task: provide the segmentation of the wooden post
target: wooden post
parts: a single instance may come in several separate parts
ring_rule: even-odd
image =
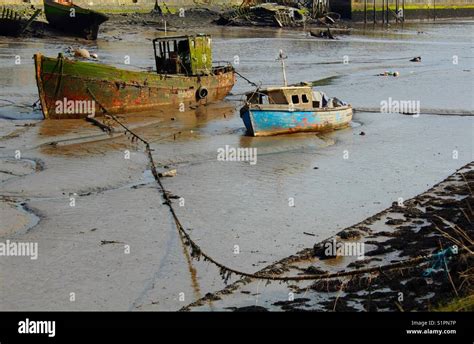
[[[373,0],[373,23],[376,24],[376,0]]]
[[[385,24],[385,0],[382,0],[382,24]]]
[[[367,22],[367,0],[364,0],[364,24],[368,23]]]
[[[402,7],[403,19],[403,23],[405,20],[405,0],[402,0]]]
[[[399,16],[398,18],[399,12],[399,0],[396,0],[396,9],[395,7],[396,13],[396,22],[398,25],[399,20]]]

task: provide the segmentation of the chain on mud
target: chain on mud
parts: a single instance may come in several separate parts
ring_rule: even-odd
[[[214,264],[219,270],[222,278],[226,284],[233,274],[242,278],[246,278],[271,281],[311,281],[353,276],[399,269],[400,270],[409,268],[418,265],[426,264],[438,254],[432,254],[421,256],[390,264],[349,271],[344,271],[332,273],[326,273],[314,275],[282,276],[275,275],[258,272],[256,273],[250,273],[234,269],[218,261],[201,249],[199,245],[195,243],[185,230],[177,215],[169,196],[170,194],[165,188],[157,171],[149,142],[137,134],[129,128],[115,116],[109,113],[97,100],[91,91],[87,90],[103,110],[107,117],[111,119],[124,129],[124,135],[129,135],[132,142],[141,142],[145,147],[145,152],[147,156],[152,174],[160,189],[164,202],[168,207],[175,223],[176,228],[183,239],[182,243],[189,249],[191,257],[199,261],[202,257],[204,261]],[[101,125],[111,128],[103,123],[99,122]],[[460,248],[460,252],[466,249]]]

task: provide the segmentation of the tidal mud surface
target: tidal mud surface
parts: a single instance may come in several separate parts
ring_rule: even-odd
[[[38,260],[8,256],[0,258],[0,310],[177,310],[225,287],[217,268],[204,262],[188,262],[174,224],[151,175],[143,147],[131,142],[118,127],[112,137],[84,120],[46,121],[30,107],[38,99],[31,56],[38,51],[52,57],[70,47],[84,47],[99,54],[99,62],[126,68],[144,69],[153,65],[152,38],[164,34],[160,25],[116,25],[111,21],[95,43],[61,36],[23,39],[0,38],[0,151],[1,239],[38,242]],[[253,88],[240,78],[226,102],[184,111],[143,113],[123,118],[124,122],[149,141],[160,172],[176,168],[176,177],[163,179],[165,186],[175,197],[177,213],[194,241],[224,264],[252,273],[294,254],[330,237],[390,207],[397,199],[411,200],[473,160],[473,117],[389,114],[357,112],[349,129],[316,135],[312,133],[263,138],[247,137],[238,113],[243,93]],[[429,24],[356,33],[341,40],[325,41],[310,38],[306,31],[221,27],[206,25],[199,29],[178,30],[178,34],[202,32],[214,34],[214,60],[238,61],[237,69],[255,83],[281,84],[281,66],[274,61],[281,47],[288,54],[287,71],[290,83],[322,80],[316,87],[357,107],[380,108],[380,101],[391,99],[421,100],[421,107],[443,113],[456,110],[472,113],[472,60],[467,52],[472,43],[472,22],[440,26]],[[288,301],[288,291],[261,282],[237,292],[240,298],[207,299],[206,310],[251,306],[282,309],[272,303]],[[361,267],[401,258],[384,246],[367,243],[367,248],[384,254],[369,256],[366,262],[326,259],[323,266],[302,265],[301,269],[333,271],[352,263]],[[217,161],[217,150],[226,146],[258,149],[258,163]],[[409,234],[401,214],[393,214],[385,231]],[[357,228],[340,235],[353,240],[367,234]],[[377,236],[366,241],[388,240],[396,248],[398,237]],[[376,76],[386,70],[399,70],[399,78]],[[420,247],[407,245],[405,255],[409,256]],[[422,309],[426,304],[413,303],[405,309]],[[295,297],[302,305],[309,296],[302,294]],[[408,60],[421,54],[423,62],[413,63]],[[363,310],[363,302],[347,306]],[[327,310],[335,301],[325,297]],[[458,65],[452,63],[454,54],[459,57]],[[130,56],[130,66],[123,63],[126,56]],[[72,291],[76,296],[75,302],[69,301]],[[343,64],[344,55],[349,57],[349,64]],[[295,284],[295,292],[306,286]],[[15,64],[16,56],[20,56],[21,64]]]
[[[444,265],[438,266],[433,258],[409,267],[380,271],[340,278],[323,279],[295,284],[292,280],[284,283],[270,282],[257,288],[266,281],[257,281],[245,278],[182,309],[185,310],[202,310],[208,308],[208,301],[212,300],[214,309],[242,311],[252,307],[269,310],[296,311],[430,311],[448,303],[454,298],[471,296],[474,292],[470,270],[474,261],[472,253],[474,236],[473,211],[474,163],[470,163],[440,183],[423,193],[400,204],[396,202],[389,208],[339,232],[335,236],[265,268],[259,272],[285,276],[318,275],[332,272],[349,271],[392,264],[435,253],[456,245],[459,251],[447,258]],[[367,249],[363,258],[342,256],[328,256],[326,243],[334,240],[343,243],[363,243]],[[254,305],[249,301],[254,296]],[[275,301],[279,296],[281,300]]]

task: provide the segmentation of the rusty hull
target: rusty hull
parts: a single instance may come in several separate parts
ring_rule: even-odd
[[[56,113],[58,101],[93,101],[95,105],[95,115],[99,116],[106,113],[113,114],[122,114],[159,109],[164,107],[178,111],[184,104],[185,108],[223,100],[230,92],[235,82],[235,76],[234,69],[230,66],[213,68],[213,73],[209,75],[194,76],[157,74],[156,72],[141,72],[119,69],[112,66],[94,63],[75,61],[65,58],[60,55],[56,58],[46,57],[38,53],[34,55],[37,85],[44,118],[58,119],[69,118],[86,118],[88,113]],[[208,93],[204,99],[200,99],[198,91],[204,87]]]

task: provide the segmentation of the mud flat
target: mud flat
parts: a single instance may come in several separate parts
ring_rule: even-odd
[[[0,193],[8,224],[0,239],[38,242],[38,259],[34,261],[20,257],[1,257],[0,262],[0,310],[177,310],[225,287],[217,268],[203,261],[188,261],[173,222],[153,179],[142,147],[129,141],[119,130],[111,137],[86,121],[41,121],[31,107],[38,97],[31,58],[38,50],[51,57],[71,46],[84,46],[99,55],[100,62],[126,68],[146,68],[153,64],[150,39],[163,32],[144,25],[125,25],[114,32],[105,30],[97,42],[86,42],[72,38],[16,39],[4,38],[0,47],[0,83],[4,84],[0,114],[0,140],[1,174]],[[264,138],[246,137],[238,112],[242,93],[251,89],[246,82],[239,80],[228,100],[222,104],[179,112],[141,114],[124,119],[128,125],[149,141],[160,170],[177,169],[176,177],[163,179],[166,189],[184,199],[184,206],[174,199],[178,215],[193,239],[215,258],[229,266],[253,273],[315,244],[389,207],[400,198],[411,199],[473,160],[472,133],[473,117],[389,114],[357,112],[350,128],[330,133],[293,135]],[[441,113],[456,109],[472,112],[472,65],[465,53],[472,23],[444,27],[424,25],[401,32],[366,35],[355,34],[343,40],[325,41],[312,39],[300,31],[212,28],[215,60],[232,60],[240,56],[239,71],[254,81],[269,84],[281,84],[281,68],[274,60],[280,48],[288,52],[288,75],[290,83],[326,79],[318,88],[352,103],[355,107],[378,108],[384,99],[421,100],[421,106]],[[264,307],[288,299],[287,290],[270,290],[279,283],[257,283],[239,294],[246,303],[225,298],[216,308],[263,305],[262,299],[273,300]],[[217,150],[226,146],[258,149],[258,163],[217,161]],[[324,270],[335,271],[346,267],[331,263],[351,264],[342,258],[327,261]],[[386,70],[400,70],[399,78],[375,76]],[[422,63],[413,63],[408,60],[420,54]],[[459,65],[452,64],[452,55],[459,55]],[[125,66],[123,60],[129,54],[132,65]],[[22,64],[14,65],[15,55],[21,56]],[[366,243],[367,251],[377,249],[377,245]],[[342,64],[344,54],[350,57],[350,64]],[[33,213],[40,219],[29,223]],[[235,245],[240,246],[240,254],[234,254]],[[214,302],[208,302],[207,309],[214,309]],[[294,207],[289,206],[289,198],[295,199]],[[15,159],[16,151],[21,151],[21,159]],[[39,170],[31,161],[41,165]]]
[[[471,162],[446,179],[420,195],[400,203],[395,202],[391,207],[341,231],[335,236],[260,270],[259,273],[276,276],[322,275],[336,272],[353,271],[354,275],[343,278],[323,278],[297,284],[290,279],[283,284],[276,282],[272,283],[245,278],[182,309],[185,310],[205,310],[211,300],[215,310],[247,311],[252,310],[314,311],[427,311],[439,309],[457,298],[472,298],[474,291],[472,287],[473,276],[471,271],[474,258],[472,251],[474,238],[473,213],[474,162]],[[454,246],[459,249],[441,263],[432,258],[410,267],[375,271],[358,274],[358,269],[365,269],[398,263],[442,251]],[[336,241],[342,243],[363,244],[366,249],[364,257],[328,255],[327,244]],[[460,310],[472,310],[472,301],[468,307]]]

